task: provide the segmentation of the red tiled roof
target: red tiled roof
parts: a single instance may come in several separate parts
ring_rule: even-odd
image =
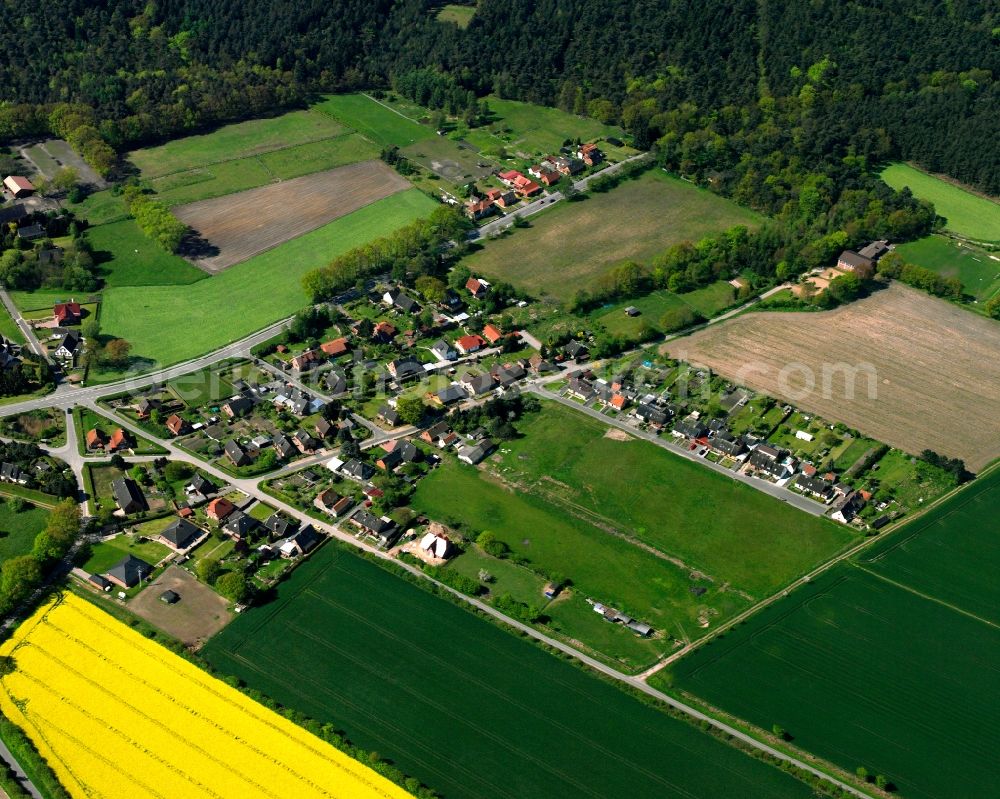
[[[349,349],[346,338],[338,338],[321,344],[320,348],[327,356],[336,356],[346,353]]]
[[[10,186],[14,187],[16,191],[33,191],[35,188],[31,182],[26,178],[22,176],[8,176],[4,182]]]
[[[103,444],[103,436],[99,430],[95,428],[87,432],[86,437],[86,441],[88,448],[96,447]]]
[[[172,414],[166,421],[165,425],[170,431],[176,435],[183,429],[184,424],[184,420],[176,414]]]
[[[459,349],[468,352],[476,350],[484,346],[486,342],[481,336],[474,334],[461,337],[457,340],[456,345]]]
[[[235,506],[227,499],[222,496],[211,501],[207,507],[207,512],[209,516],[219,520],[223,519],[235,510]]]
[[[110,437],[108,447],[113,450],[117,449],[128,444],[129,441],[127,433],[122,429],[118,427]]]
[[[487,324],[483,330],[483,336],[491,343],[495,343],[503,337],[502,333],[498,328],[491,324]]]
[[[67,319],[72,319],[79,318],[81,314],[81,307],[79,303],[75,302],[69,302],[67,303],[59,303],[54,305],[54,316],[57,322],[61,322]]]

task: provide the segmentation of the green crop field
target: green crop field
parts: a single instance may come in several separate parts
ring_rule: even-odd
[[[208,133],[176,139],[159,146],[133,151],[127,157],[142,173],[145,178],[152,178],[214,164],[223,161],[229,161],[336,136],[347,131],[327,114],[312,110],[291,112],[272,118],[256,119],[225,126]]]
[[[595,194],[580,202],[563,202],[532,218],[530,228],[517,230],[507,237],[484,243],[483,249],[465,260],[465,264],[475,273],[510,283],[537,296],[568,300],[581,288],[590,288],[598,277],[626,259],[646,263],[669,246],[687,240],[693,241],[736,225],[754,226],[760,219],[758,215],[727,200],[657,170],[626,182],[606,193]]]
[[[937,214],[946,219],[945,227],[957,234],[977,240],[995,242],[1000,240],[1000,203],[965,190],[949,182],[902,163],[893,163],[881,173],[882,179],[896,190],[908,186],[916,197],[928,200],[934,204]]]
[[[602,423],[555,404],[519,424],[523,437],[505,444],[498,470],[508,486],[486,478],[484,472],[449,462],[420,482],[412,504],[419,511],[442,521],[458,521],[470,532],[490,531],[543,572],[563,575],[588,596],[619,607],[678,638],[697,638],[705,631],[698,625],[705,612],[712,627],[846,547],[852,537],[839,526],[802,513],[750,488],[646,442],[615,440]]]
[[[986,301],[1000,290],[1000,256],[992,255],[980,249],[954,241],[944,236],[933,235],[925,238],[897,246],[896,251],[907,261],[929,269],[945,277],[956,278],[961,282],[965,292],[980,301]]]
[[[329,95],[325,100],[315,106],[315,110],[325,113],[359,132],[373,141],[382,145],[405,147],[416,142],[436,135],[432,129],[398,113],[363,94]]]
[[[220,672],[234,675],[283,704],[343,731],[356,745],[373,750],[449,798],[565,796],[604,798],[618,796],[695,799],[808,797],[811,791],[776,769],[753,760],[689,726],[629,697],[614,687],[353,554],[328,544],[278,586],[275,601],[240,615],[202,649],[202,655]]]
[[[207,279],[185,286],[115,287],[104,292],[101,315],[102,329],[108,335],[125,338],[133,344],[132,355],[157,362],[161,366],[182,361],[224,345],[297,311],[308,302],[299,280],[303,274],[355,246],[391,232],[433,210],[434,202],[421,192],[411,189],[385,198]]]
[[[48,515],[48,511],[42,508],[30,506],[21,512],[14,512],[7,503],[3,501],[0,505],[0,563],[17,556],[27,554],[31,552],[36,535],[45,527]]]
[[[859,766],[887,777],[905,797],[945,799],[973,796],[1000,778],[992,725],[1000,710],[1000,687],[993,666],[1000,658],[1000,594],[994,577],[1000,558],[994,521],[1000,508],[1000,472],[994,471],[878,544],[854,562],[840,565],[811,585],[782,599],[733,632],[695,651],[654,683],[682,689],[768,729],[777,723],[791,734],[795,744],[852,771]]]
[[[265,153],[169,174],[153,179],[150,183],[160,198],[171,205],[184,204],[258,187],[277,180],[284,180],[378,157],[379,149],[357,133],[344,133],[333,137],[270,151]]]
[[[208,277],[206,273],[198,269],[179,256],[166,251],[143,233],[132,218],[101,225],[89,229],[88,237],[99,265],[99,271],[107,287],[181,285],[193,283]]]

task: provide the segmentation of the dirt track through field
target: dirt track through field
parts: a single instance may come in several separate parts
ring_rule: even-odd
[[[808,313],[782,312],[748,313],[664,345],[671,356],[706,365],[728,378],[848,426],[915,455],[926,449],[961,459],[976,472],[1000,454],[1000,324],[898,283],[867,298],[830,312]],[[845,364],[855,370],[854,389],[851,393]]]
[[[183,205],[174,209],[175,215],[194,230],[205,246],[203,251],[189,253],[189,259],[200,268],[215,273],[289,240],[297,237],[392,194],[410,188],[410,183],[381,161],[366,161],[225,196]]]

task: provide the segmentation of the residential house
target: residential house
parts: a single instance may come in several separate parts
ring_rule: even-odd
[[[225,520],[230,514],[234,512],[235,507],[231,501],[223,497],[219,497],[211,501],[207,506],[206,513],[209,518],[217,522]]]
[[[132,405],[132,407],[139,419],[147,419],[150,415],[158,406],[158,402],[146,397],[142,397]]]
[[[830,513],[830,518],[836,521],[846,524],[850,524],[864,506],[866,502],[860,492],[852,491],[835,502]]]
[[[205,531],[186,520],[182,518],[173,522],[167,527],[163,529],[159,535],[159,541],[177,552],[184,552],[192,547],[209,534]]]
[[[700,420],[690,417],[676,421],[672,428],[672,433],[678,437],[688,439],[697,439],[703,437],[707,432],[707,428]]]
[[[130,554],[109,569],[104,575],[112,583],[126,589],[131,588],[150,576],[155,569],[152,565]]]
[[[878,261],[884,255],[890,251],[889,241],[885,240],[876,240],[867,245],[863,248],[859,250],[858,254],[863,257],[870,259],[873,263]]]
[[[343,516],[353,506],[354,502],[352,498],[348,496],[343,496],[332,489],[325,489],[318,494],[314,500],[314,506],[318,509],[336,518]]]
[[[446,387],[437,392],[433,398],[433,402],[442,406],[446,406],[465,398],[467,395],[465,390],[460,384],[452,383]]]
[[[486,346],[486,342],[482,337],[477,334],[464,335],[456,341],[456,346],[460,353],[464,355],[474,353],[482,349]]]
[[[637,406],[633,413],[639,420],[651,426],[658,428],[662,428],[668,420],[668,414],[663,409],[651,404],[644,403]]]
[[[539,375],[558,371],[558,367],[554,364],[542,357],[540,354],[536,353],[529,358],[529,365],[533,372]]]
[[[502,339],[504,335],[499,328],[492,324],[487,324],[483,329],[482,336],[491,344],[495,344]]]
[[[292,534],[299,528],[299,524],[298,520],[287,517],[279,512],[275,512],[262,522],[264,528],[268,530],[272,539],[277,539],[284,538]]]
[[[346,376],[344,372],[337,369],[331,369],[327,374],[325,378],[326,389],[331,395],[336,396],[345,393],[348,389],[348,385]]]
[[[407,295],[399,288],[394,288],[384,293],[383,298],[383,302],[390,307],[393,307],[405,313],[419,313],[421,309],[418,303],[412,298]]]
[[[629,401],[627,397],[620,393],[614,393],[608,402],[608,405],[613,408],[620,411],[627,407]]]
[[[486,191],[486,198],[494,203],[499,207],[505,209],[510,207],[518,202],[517,198],[514,192],[508,190],[506,191],[496,188]]]
[[[272,443],[276,453],[281,460],[286,460],[294,456],[296,452],[296,448],[288,438],[283,433],[278,433],[272,438]]]
[[[799,488],[803,493],[821,500],[824,502],[828,502],[834,494],[830,483],[818,477],[809,477],[803,474],[801,474],[795,477],[795,486]]]
[[[80,349],[81,337],[77,331],[67,331],[63,337],[58,346],[53,352],[53,356],[64,363],[74,364],[77,355]]]
[[[589,350],[587,346],[582,343],[575,340],[572,340],[563,346],[563,354],[568,358],[578,363],[587,359],[589,355]]]
[[[748,457],[747,464],[751,470],[765,474],[779,480],[790,476],[791,468],[784,458],[786,452],[766,444],[758,444]]]
[[[569,379],[567,386],[568,393],[585,402],[588,402],[596,397],[596,392],[592,383],[584,378],[574,377]]]
[[[400,417],[396,410],[388,405],[384,405],[378,410],[376,418],[393,428],[395,426],[400,423]]]
[[[387,321],[380,321],[373,327],[372,340],[381,343],[388,343],[392,341],[398,333],[397,328]]]
[[[304,454],[312,453],[321,446],[321,442],[312,437],[305,429],[300,429],[294,433],[292,438],[294,444],[299,451]]]
[[[216,492],[216,486],[211,481],[207,479],[200,473],[196,473],[192,478],[187,488],[193,491],[206,495]]]
[[[75,325],[80,324],[82,317],[82,311],[80,303],[71,300],[70,302],[58,303],[53,306],[53,315],[57,326]]]
[[[491,375],[501,388],[508,388],[519,380],[524,378],[527,374],[525,368],[519,363],[513,362],[494,366],[491,370]]]
[[[577,153],[577,157],[581,160],[588,166],[593,166],[600,163],[604,160],[604,153],[593,143],[589,143],[579,146]]]
[[[709,444],[710,448],[723,455],[733,458],[735,458],[742,454],[746,447],[745,443],[742,437],[738,437],[727,431],[720,431],[709,439]]]
[[[241,467],[251,463],[251,459],[248,454],[236,440],[230,440],[225,444],[224,449],[225,454],[232,463],[234,467]]]
[[[314,549],[321,541],[322,537],[315,529],[312,525],[306,525],[287,540],[280,545],[279,550],[281,557],[288,559],[304,556]]]
[[[321,418],[317,420],[314,426],[314,430],[319,438],[324,440],[336,435],[337,429],[329,420],[321,417]]]
[[[870,258],[850,250],[846,250],[841,253],[838,259],[837,267],[847,272],[853,272],[863,279],[871,276],[874,271],[874,261]]]
[[[111,487],[113,496],[120,510],[127,515],[144,512],[147,508],[147,504],[143,493],[135,481],[127,477],[119,477],[112,481]]]
[[[179,436],[184,434],[189,431],[189,426],[187,422],[177,414],[173,414],[166,420],[165,425],[173,436]]]
[[[422,456],[421,452],[411,441],[398,439],[387,442],[383,445],[383,449],[387,452],[397,452],[404,463],[419,461]]]
[[[465,390],[472,396],[479,396],[492,390],[496,386],[496,382],[491,373],[480,373],[469,372],[460,379],[460,383]]]
[[[529,174],[540,182],[547,186],[551,186],[559,181],[560,177],[559,173],[553,169],[549,168],[550,164],[546,163],[533,166],[529,170]]]
[[[447,360],[449,361],[457,359],[457,351],[444,339],[440,339],[430,346],[431,352],[440,360]]]
[[[585,169],[585,164],[580,160],[576,158],[569,158],[564,156],[550,157],[546,160],[552,163],[555,169],[559,174],[570,176],[575,175],[581,172]]]
[[[495,448],[495,444],[489,439],[482,439],[474,445],[470,445],[463,447],[459,450],[458,456],[459,460],[471,465],[476,465],[486,458]]]
[[[130,449],[134,446],[131,434],[122,428],[118,428],[113,432],[108,441],[106,448],[108,452],[117,452],[121,450]]]
[[[363,509],[350,518],[350,522],[364,533],[377,539],[382,547],[386,547],[390,545],[398,534],[398,529],[393,521],[387,517],[378,517],[367,510]]]
[[[88,431],[86,435],[86,446],[88,450],[103,450],[106,442],[104,434],[98,429],[95,428]]]
[[[403,462],[400,452],[396,448],[388,451],[376,460],[376,466],[386,472],[392,472]]]
[[[390,361],[387,365],[389,373],[400,383],[425,376],[425,370],[422,363],[412,356],[406,356]]]
[[[36,224],[18,228],[16,236],[20,239],[27,240],[29,241],[45,237],[47,234],[46,228],[39,224]]]
[[[342,337],[325,342],[320,345],[320,350],[326,355],[331,358],[336,358],[349,352],[350,347],[346,338]]]
[[[27,484],[27,475],[16,465],[8,462],[4,462],[0,464],[0,481],[22,485]]]
[[[467,200],[464,207],[466,215],[473,220],[480,220],[496,212],[495,204],[492,200],[486,199],[475,198]]]
[[[242,397],[234,397],[221,406],[221,410],[231,419],[240,418],[246,415],[252,409],[253,403],[250,399]]]
[[[11,175],[6,177],[3,182],[4,187],[13,197],[18,198],[29,196],[34,193],[35,188],[29,179],[22,176]]]
[[[234,510],[226,519],[222,526],[223,531],[227,533],[234,541],[244,541],[254,534],[255,530],[260,526],[259,522],[251,516],[239,510]]]
[[[451,428],[446,421],[440,421],[423,431],[420,435],[420,439],[429,444],[437,446],[442,438],[451,432]]]
[[[466,282],[465,287],[476,299],[480,299],[486,295],[490,288],[490,283],[484,280],[475,277],[471,277]]]
[[[341,467],[341,471],[344,475],[360,482],[368,481],[374,475],[375,471],[373,467],[368,464],[357,459],[351,459]]]

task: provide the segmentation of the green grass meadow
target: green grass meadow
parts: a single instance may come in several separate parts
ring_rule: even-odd
[[[412,503],[417,510],[443,522],[459,522],[468,533],[490,530],[543,573],[567,577],[581,594],[615,606],[676,637],[695,639],[707,632],[698,621],[707,612],[711,628],[839,551],[853,538],[840,527],[795,510],[759,492],[640,440],[621,441],[606,437],[604,424],[557,405],[547,405],[545,411],[519,424],[524,437],[506,444],[498,469],[513,490],[475,469],[450,461],[421,481]]]
[[[508,141],[504,142],[508,150],[525,151],[529,154],[556,154],[567,140],[592,141],[606,137],[619,137],[623,135],[622,129],[611,125],[605,125],[592,118],[573,115],[558,109],[512,100],[503,99],[491,94],[486,100],[495,118],[487,128],[501,130]]]
[[[456,24],[459,27],[464,29],[469,25],[476,10],[475,6],[452,4],[445,4],[440,10],[437,15],[437,19],[441,22],[448,22]]]
[[[1000,290],[1000,256],[992,256],[983,250],[959,243],[941,235],[934,235],[900,245],[895,249],[905,260],[931,270],[945,277],[959,279],[965,292],[981,302],[987,300]]]
[[[563,301],[571,299],[579,289],[592,287],[597,278],[619,263],[630,259],[646,263],[671,245],[687,240],[694,241],[737,225],[753,226],[761,220],[758,215],[710,192],[656,170],[625,182],[608,192],[593,194],[581,201],[559,203],[547,211],[531,218],[530,227],[485,244],[482,250],[465,259],[465,264],[475,273],[510,283],[538,297],[550,297]]]
[[[105,290],[101,314],[102,330],[108,335],[125,338],[133,344],[132,354],[164,366],[191,358],[245,336],[301,309],[308,301],[300,282],[302,275],[355,246],[391,232],[433,210],[434,202],[421,192],[411,189],[385,198],[202,281],[190,285],[126,286]]]
[[[35,536],[45,527],[48,516],[48,510],[38,507],[30,506],[25,510],[17,513],[12,510],[6,502],[1,502],[0,507],[0,563],[17,556],[30,553],[33,547]]]
[[[677,687],[769,730],[776,723],[788,731],[796,745],[852,771],[859,766],[887,777],[904,797],[955,799],[977,795],[1000,778],[1000,763],[995,756],[994,720],[1000,712],[1000,685],[993,665],[1000,660],[1000,594],[995,577],[1000,557],[995,521],[1000,508],[1000,472],[993,471],[850,562],[839,565],[811,585],[783,598],[731,633],[696,650],[655,683]]]
[[[313,108],[317,111],[321,112],[356,130],[371,140],[381,145],[404,147],[436,135],[432,129],[398,113],[363,94],[342,94],[328,96]]]
[[[179,256],[166,251],[142,232],[134,220],[127,219],[90,228],[88,236],[98,262],[102,277],[108,287],[182,285],[190,284],[209,277],[206,273],[198,269]]]
[[[223,161],[229,161],[336,136],[347,131],[328,115],[312,110],[301,110],[269,118],[250,120],[222,127],[210,132],[173,140],[159,146],[132,151],[127,157],[141,172],[143,176],[148,179],[205,166]]]
[[[885,168],[881,174],[883,181],[898,190],[907,185],[915,196],[932,202],[938,215],[946,219],[945,227],[959,235],[982,241],[1000,242],[1000,203],[965,190],[953,184],[903,163],[894,163]]]
[[[711,318],[735,302],[735,289],[727,281],[718,281],[702,288],[679,295],[666,290],[658,290],[642,297],[622,301],[598,309],[591,314],[592,318],[603,326],[610,334],[623,336],[627,338],[635,337],[648,326],[660,332],[666,332],[661,323],[663,315],[668,311],[686,307],[706,318]],[[640,316],[629,317],[624,310],[631,305],[640,311]]]
[[[448,798],[573,796],[600,799],[617,796],[696,799],[809,797],[809,789],[786,775],[634,699],[614,687],[349,552],[328,544],[278,586],[275,601],[240,615],[201,651],[217,671],[234,675],[280,703],[340,728],[354,744],[378,753]]]

